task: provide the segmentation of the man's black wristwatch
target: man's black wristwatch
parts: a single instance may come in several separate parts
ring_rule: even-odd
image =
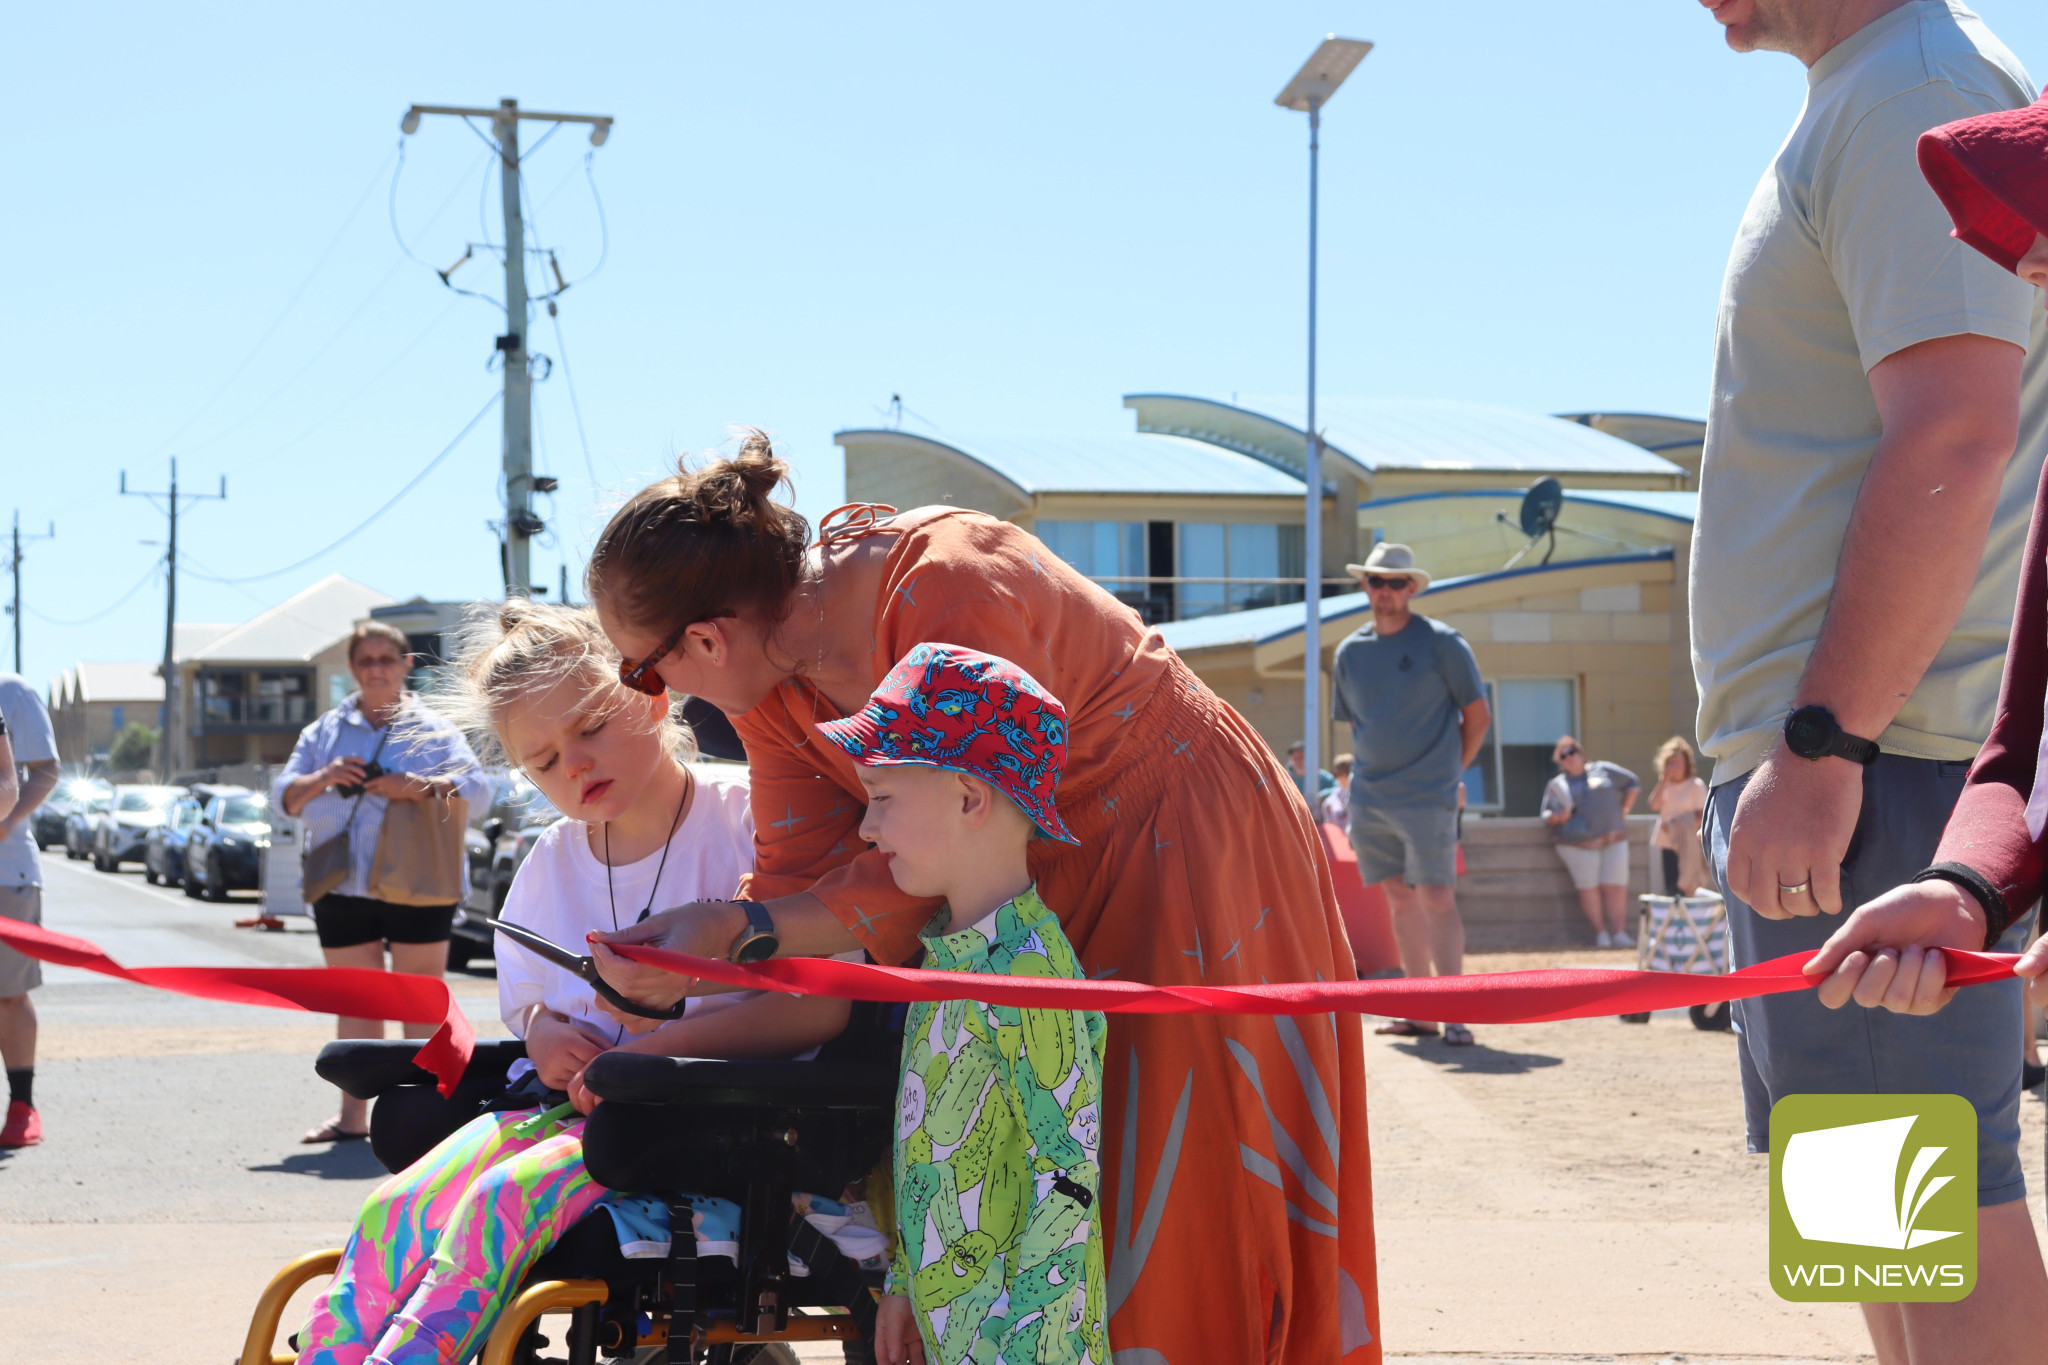
[[[1797,756],[1813,762],[1832,755],[1864,765],[1874,762],[1880,754],[1879,745],[1874,741],[1851,735],[1843,731],[1831,711],[1820,705],[1807,705],[1793,711],[1784,725],[1784,736],[1788,749]]]
[[[779,948],[779,938],[773,922],[764,905],[756,901],[740,900],[732,902],[741,907],[747,916],[747,923],[735,939],[729,954],[729,960],[736,964],[747,964],[762,961],[774,956]]]

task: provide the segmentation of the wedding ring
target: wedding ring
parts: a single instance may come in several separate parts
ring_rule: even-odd
[[[1778,887],[1781,895],[1795,896],[1807,893],[1810,888],[1810,882],[1804,881],[1795,885],[1788,885],[1780,883]]]

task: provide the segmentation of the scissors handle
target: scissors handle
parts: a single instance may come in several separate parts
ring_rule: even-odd
[[[489,921],[493,929],[548,960],[579,976],[592,986],[596,993],[617,1008],[640,1017],[667,1021],[682,1017],[687,1005],[687,999],[670,1007],[660,1008],[645,1006],[624,996],[600,975],[591,956],[573,953],[525,927],[494,917]]]
[[[596,993],[617,1008],[640,1017],[661,1020],[674,1020],[682,1017],[688,1005],[687,998],[678,1001],[672,1006],[664,1008],[645,1006],[624,996],[597,972],[593,959],[587,956],[582,958],[584,979],[592,986]]]

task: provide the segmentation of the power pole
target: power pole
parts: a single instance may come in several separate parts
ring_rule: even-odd
[[[506,331],[495,341],[503,363],[503,458],[506,516],[502,562],[506,594],[526,596],[532,592],[530,542],[546,525],[532,509],[532,494],[537,491],[532,470],[530,357],[525,345],[528,317],[518,126],[521,120],[591,124],[590,144],[602,146],[614,120],[608,116],[521,111],[515,99],[504,99],[496,109],[412,104],[400,123],[405,135],[415,132],[423,114],[489,119],[501,160],[504,247]]]
[[[165,685],[159,755],[160,767],[159,780],[170,781],[176,766],[175,738],[178,734],[180,689],[175,657],[175,643],[178,523],[181,497],[187,502],[226,500],[225,477],[221,476],[219,490],[217,494],[180,494],[176,461],[174,457],[170,463],[170,483],[167,491],[131,490],[126,487],[125,470],[120,473],[120,493],[125,496],[142,496],[167,511],[168,533],[165,561],[167,574],[164,642],[160,673]]]
[[[54,539],[54,521],[47,534],[24,537],[21,532],[19,512],[16,508],[13,518],[12,541],[10,563],[13,591],[10,613],[13,623],[14,672],[19,675],[23,670],[22,587],[23,545],[25,540],[30,542]]]

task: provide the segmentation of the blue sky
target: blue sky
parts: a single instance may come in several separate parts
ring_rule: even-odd
[[[1326,112],[1324,132],[1322,383],[1325,393],[1463,398],[1533,409],[1703,410],[1718,282],[1737,216],[1800,105],[1804,73],[1790,57],[1729,54],[1707,12],[1685,0],[1586,0],[1579,4],[1044,4],[1037,7],[617,4],[596,11],[515,2],[485,6],[36,6],[14,15],[0,88],[10,134],[9,211],[0,221],[12,324],[0,332],[0,512],[58,536],[29,550],[25,672],[38,685],[75,659],[153,658],[161,649],[161,584],[83,626],[148,575],[163,520],[116,479],[160,488],[174,454],[188,486],[230,488],[183,523],[188,563],[223,578],[262,574],[301,559],[371,514],[443,448],[497,387],[485,366],[503,317],[400,254],[391,220],[435,266],[498,234],[480,140],[451,119],[424,122],[392,194],[398,116],[414,101],[611,113],[618,124],[592,164],[610,234],[604,269],[534,321],[532,347],[571,362],[589,450],[587,462],[563,368],[537,387],[538,467],[561,478],[535,577],[576,569],[609,504],[740,423],[767,426],[799,468],[798,505],[815,514],[840,491],[835,428],[878,423],[892,393],[937,431],[1127,431],[1123,391],[1298,393],[1303,367],[1306,124],[1270,100],[1326,31],[1380,44]],[[493,413],[406,498],[353,541],[297,571],[234,587],[180,576],[181,620],[238,621],[337,570],[399,597],[495,593],[498,437]],[[596,266],[601,242],[579,130],[563,129],[527,166],[539,233],[572,279]],[[2037,73],[2048,68],[2048,11],[2035,0],[1983,0],[1978,11]],[[455,282],[495,293],[495,262],[481,252]]]

